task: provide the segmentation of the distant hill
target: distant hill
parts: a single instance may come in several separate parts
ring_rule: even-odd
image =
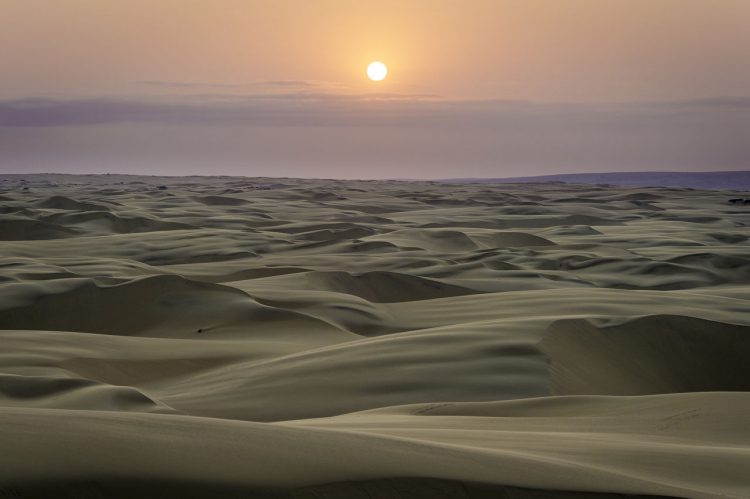
[[[704,189],[750,190],[750,171],[721,171],[719,172],[622,172],[565,174],[521,177],[503,178],[468,178],[446,179],[439,181],[447,183],[511,183],[554,182],[592,184],[606,184],[620,186],[659,186],[686,187]]]

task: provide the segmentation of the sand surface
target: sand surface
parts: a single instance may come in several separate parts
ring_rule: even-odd
[[[547,184],[453,185],[426,182],[354,181],[197,177],[0,175],[0,497],[190,497],[401,498],[613,498],[633,495],[696,498],[748,498],[750,490],[750,205],[728,204],[739,192]]]

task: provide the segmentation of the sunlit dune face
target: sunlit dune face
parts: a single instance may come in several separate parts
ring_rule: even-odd
[[[374,61],[368,65],[367,72],[369,79],[373,81],[381,81],[385,79],[388,73],[388,69],[384,63],[378,61]]]

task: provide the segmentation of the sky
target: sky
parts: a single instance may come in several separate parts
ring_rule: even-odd
[[[0,173],[38,172],[236,175],[341,178],[413,178],[502,177],[602,171],[709,171],[750,169],[750,0],[19,0],[0,0]],[[368,80],[365,67],[374,59],[386,63],[390,73],[382,83]]]

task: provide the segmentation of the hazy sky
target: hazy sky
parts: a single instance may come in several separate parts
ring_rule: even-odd
[[[503,176],[610,170],[750,170],[750,0],[0,0],[0,172],[44,171],[230,174],[323,177],[422,177]],[[366,64],[377,59],[389,65],[390,75],[384,82],[370,82],[365,75]]]

